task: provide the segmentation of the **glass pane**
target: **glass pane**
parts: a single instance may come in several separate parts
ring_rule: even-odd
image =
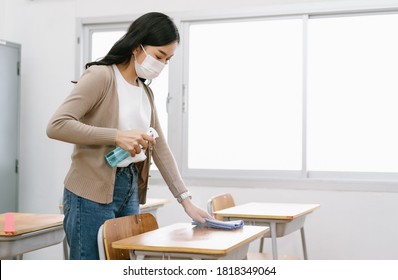
[[[124,29],[123,31],[98,31],[93,33],[92,36],[91,47],[92,45],[91,52],[91,61],[99,60],[100,59],[106,55],[116,41],[122,37],[125,33]]]
[[[198,24],[190,26],[189,59],[189,97],[188,168],[259,170],[301,170],[302,131],[302,21],[298,19]]]
[[[398,38],[397,33],[398,15],[374,15],[366,16],[314,19],[309,22],[309,64],[308,101],[308,169],[316,171],[349,171],[372,172],[398,172],[398,132],[396,128],[398,96],[398,81],[397,77],[398,55]]]

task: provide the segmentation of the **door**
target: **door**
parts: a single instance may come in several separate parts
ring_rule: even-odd
[[[18,164],[19,142],[19,102],[20,80],[20,55],[21,45],[1,40],[0,41],[0,147],[1,151],[0,162],[0,213],[17,211],[18,191]]]

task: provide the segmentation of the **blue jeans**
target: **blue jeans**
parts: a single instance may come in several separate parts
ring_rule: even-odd
[[[91,201],[76,195],[65,188],[63,200],[64,210],[64,227],[67,239],[70,249],[70,259],[77,260],[92,260],[99,259],[97,236],[100,226],[108,219],[130,215],[139,214],[139,205],[137,181],[137,168],[133,164],[127,167],[117,168],[113,198],[113,202],[109,204],[102,204]]]

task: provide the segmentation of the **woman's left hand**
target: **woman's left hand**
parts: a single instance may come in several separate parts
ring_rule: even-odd
[[[193,220],[202,224],[206,223],[205,218],[212,219],[214,219],[208,212],[198,207],[189,199],[184,199],[181,203],[185,211]]]

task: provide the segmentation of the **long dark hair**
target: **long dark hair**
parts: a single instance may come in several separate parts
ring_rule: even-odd
[[[106,56],[98,61],[90,62],[85,65],[86,69],[93,65],[107,65],[128,63],[131,59],[132,51],[136,49],[139,45],[163,46],[176,41],[180,43],[180,38],[178,30],[171,18],[164,14],[157,12],[151,12],[141,16],[133,22],[128,29],[127,33],[123,36],[115,43]]]

